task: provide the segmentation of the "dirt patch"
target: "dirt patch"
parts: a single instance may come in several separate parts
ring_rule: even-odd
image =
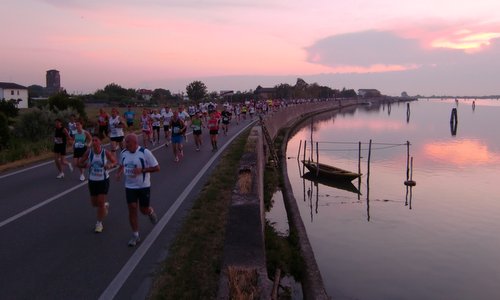
[[[241,300],[245,299],[259,299],[258,278],[258,274],[255,269],[243,268],[239,267],[229,266],[228,269],[228,278],[229,282],[230,292],[229,298]]]

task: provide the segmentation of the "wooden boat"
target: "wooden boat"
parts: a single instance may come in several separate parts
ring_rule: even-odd
[[[302,162],[307,169],[312,173],[317,175],[317,177],[321,177],[338,180],[351,181],[361,176],[362,174],[352,172],[328,165],[308,160],[303,160]]]
[[[350,182],[352,181],[344,180],[338,180],[320,177],[317,177],[315,173],[310,172],[306,172],[302,177],[302,178],[313,182],[315,185],[320,184],[338,189],[344,190],[350,192],[361,195],[361,192]]]

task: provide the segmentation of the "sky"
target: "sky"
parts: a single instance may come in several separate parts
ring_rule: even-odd
[[[348,0],[133,0],[2,0],[2,25],[0,29],[0,81],[16,83],[27,86],[34,84],[45,86],[46,70],[55,69],[60,72],[62,86],[71,94],[92,93],[113,82],[125,88],[144,89],[164,88],[174,93],[184,92],[187,85],[196,79],[205,83],[209,92],[222,90],[253,91],[257,86],[270,87],[283,83],[294,85],[298,78],[336,89],[355,89],[376,88],[386,95],[399,96],[403,91],[411,95],[450,95],[475,96],[500,95],[500,1],[496,0]]]

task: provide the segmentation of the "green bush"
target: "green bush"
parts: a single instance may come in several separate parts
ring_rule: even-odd
[[[0,112],[0,150],[4,149],[5,146],[7,146],[10,139],[10,132],[8,123],[8,119],[6,115],[2,112]]]
[[[7,117],[13,118],[17,116],[19,111],[19,110],[14,103],[15,102],[10,100],[8,101],[0,99],[0,112],[4,113]]]
[[[36,142],[37,141],[50,139],[54,132],[54,123],[57,118],[63,120],[63,124],[66,124],[66,120],[69,120],[69,116],[75,113],[72,109],[68,109],[60,111],[56,109],[56,112],[45,109],[41,109],[35,108],[34,109],[20,116],[15,125],[16,136],[27,140]]]

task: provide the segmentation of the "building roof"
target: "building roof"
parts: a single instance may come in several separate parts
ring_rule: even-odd
[[[0,82],[0,88],[5,89],[27,89],[27,87],[14,83],[4,82]]]

